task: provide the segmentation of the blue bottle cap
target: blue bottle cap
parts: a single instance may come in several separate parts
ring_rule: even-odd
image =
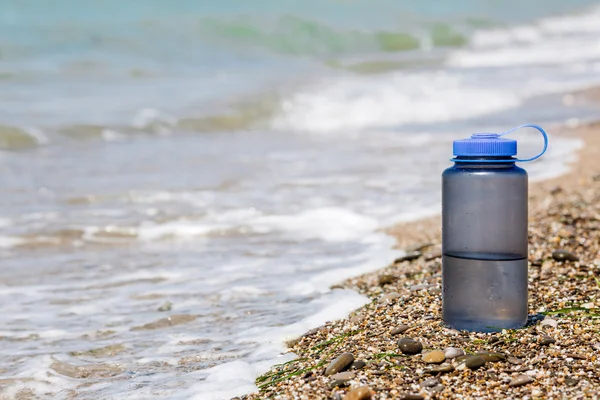
[[[453,154],[456,156],[475,156],[488,157],[513,156],[517,154],[517,141],[512,139],[505,139],[500,137],[500,134],[488,133],[477,133],[466,139],[455,140],[453,143]]]
[[[517,158],[501,159],[494,158],[487,160],[485,158],[476,160],[462,159],[453,158],[451,161],[456,162],[474,162],[478,163],[485,162],[491,162],[495,163],[502,162],[527,162],[535,160],[544,154],[548,147],[548,136],[544,129],[537,125],[533,124],[526,124],[511,129],[505,132],[499,134],[493,133],[481,133],[473,134],[470,138],[453,141],[453,154],[458,157],[464,156],[487,157],[511,157],[517,155],[517,141],[510,139],[506,139],[501,137],[522,128],[534,128],[542,135],[544,142],[542,151],[533,157],[522,159]]]

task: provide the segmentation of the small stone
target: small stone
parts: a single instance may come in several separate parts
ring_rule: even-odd
[[[470,357],[473,355],[471,355],[463,354],[463,355],[456,357],[455,360],[456,362],[461,363],[465,361]]]
[[[380,303],[392,303],[393,301],[401,296],[399,293],[395,292],[391,292],[382,296],[379,300]]]
[[[350,353],[342,353],[329,364],[325,371],[325,375],[328,376],[343,371],[347,369],[351,366],[354,361],[354,356]]]
[[[444,353],[440,350],[433,350],[433,351],[423,354],[422,359],[424,362],[432,364],[439,364],[445,361],[445,357]]]
[[[363,315],[359,313],[360,314],[356,314],[351,317],[350,318],[350,322],[357,324],[359,324],[364,320],[364,316]]]
[[[422,387],[431,387],[435,386],[439,384],[439,381],[435,378],[429,378],[420,383],[421,388]]]
[[[444,386],[440,384],[433,387],[429,390],[434,393],[439,393],[443,391],[444,387]]]
[[[372,394],[370,388],[366,386],[362,386],[351,390],[344,396],[343,400],[367,400],[371,399]]]
[[[534,381],[534,379],[528,375],[522,374],[521,374],[509,382],[509,387],[516,387],[524,385],[530,383]]]
[[[353,362],[351,366],[351,369],[357,370],[362,369],[366,365],[365,361],[361,360],[357,360]]]
[[[402,353],[412,355],[414,354],[418,354],[422,351],[423,347],[421,343],[412,339],[413,338],[404,337],[406,338],[403,338],[398,341],[398,345]]]
[[[431,261],[435,259],[440,258],[442,255],[441,250],[440,250],[425,254],[424,259],[425,257],[425,261]]]
[[[331,389],[339,387],[343,387],[347,385],[348,381],[344,380],[334,380],[329,383],[329,386]]]
[[[557,261],[569,261],[574,262],[579,261],[579,257],[576,255],[572,253],[565,250],[557,250],[552,253],[552,255],[553,259]]]
[[[379,285],[382,286],[393,283],[397,278],[392,275],[386,274],[379,276]]]
[[[401,400],[423,400],[424,398],[423,396],[416,394],[402,394],[400,397]]]
[[[393,335],[401,334],[402,333],[409,329],[409,326],[403,324],[393,329],[389,332]]]
[[[556,328],[558,325],[558,321],[552,318],[546,316],[541,322],[540,326],[550,326],[554,328]]]
[[[396,259],[394,261],[395,264],[400,263],[404,261],[409,261],[417,259],[423,254],[419,251],[414,251],[412,252],[408,252],[403,256]]]
[[[539,341],[539,344],[543,346],[547,346],[556,342],[557,341],[553,338],[547,335],[545,335],[541,337]]]
[[[573,353],[567,353],[563,355],[566,356],[564,357],[575,359],[582,360],[586,360],[587,358],[585,355]]]
[[[488,341],[488,344],[492,344],[496,343],[501,340],[496,336],[491,336]]]
[[[168,301],[167,301],[158,308],[157,311],[162,312],[166,312],[171,311],[172,307],[172,303]]]
[[[409,288],[409,290],[413,291],[417,291],[427,289],[434,286],[435,285],[427,284],[419,284],[415,285],[411,285]]]
[[[425,372],[430,374],[447,373],[454,371],[454,366],[446,363],[447,364],[442,364],[425,371]]]
[[[445,358],[448,359],[452,359],[460,356],[465,354],[463,350],[459,348],[452,347],[448,347],[444,350]]]
[[[314,328],[310,330],[303,335],[301,336],[304,337],[309,337],[319,332],[320,328]]]
[[[573,386],[577,385],[578,381],[578,380],[570,378],[565,378],[565,384],[568,386]]]
[[[356,375],[355,374],[354,372],[346,371],[344,372],[340,372],[333,375],[331,375],[331,379],[337,380],[341,380],[345,381],[349,380],[354,379]]]
[[[341,372],[333,375],[330,377],[333,379],[329,386],[332,388],[345,386],[347,382],[348,381],[355,378],[355,373],[351,372]]]
[[[487,352],[483,351],[481,352],[477,352],[476,355],[480,356],[487,362],[496,362],[501,361],[506,359],[505,355],[501,353]]]
[[[467,358],[465,362],[465,367],[469,368],[473,370],[477,369],[485,364],[485,360],[483,357],[479,356],[472,356],[468,358]]]
[[[509,364],[518,365],[523,364],[523,360],[513,356],[509,356],[507,359],[507,362],[511,363]]]
[[[498,375],[493,372],[489,371],[487,373],[486,371],[486,376],[491,380],[497,380],[499,379]]]

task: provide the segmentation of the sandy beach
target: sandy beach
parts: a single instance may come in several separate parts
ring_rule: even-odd
[[[584,142],[569,173],[556,178],[530,184],[529,226],[529,322],[525,328],[486,334],[461,332],[445,327],[441,318],[441,296],[440,217],[435,217],[393,227],[387,231],[397,239],[399,248],[407,249],[407,256],[380,270],[344,282],[338,286],[353,289],[371,298],[372,302],[354,312],[346,319],[330,322],[290,343],[290,351],[298,356],[295,360],[276,367],[256,380],[261,393],[242,397],[246,399],[272,398],[283,399],[403,399],[476,398],[481,399],[518,398],[550,399],[575,398],[597,398],[600,388],[598,369],[600,365],[600,175],[600,122],[567,127],[548,127],[553,136],[577,137]],[[597,89],[567,96],[578,101],[585,101],[599,96]]]

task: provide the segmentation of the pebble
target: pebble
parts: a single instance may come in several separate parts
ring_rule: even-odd
[[[435,378],[429,378],[420,383],[420,386],[425,387],[431,387],[435,386],[439,384],[439,381]]]
[[[422,351],[423,347],[421,343],[411,338],[406,337],[401,339],[398,342],[399,349],[400,349],[402,353],[411,355],[415,354],[419,354]]]
[[[445,358],[448,359],[452,359],[460,356],[465,354],[463,350],[459,348],[452,347],[448,347],[444,350]]]
[[[496,362],[501,361],[506,359],[505,355],[501,353],[490,352],[480,351],[482,352],[477,352],[476,355],[480,356],[487,362]]]
[[[541,321],[541,326],[550,326],[556,328],[558,325],[558,321],[549,317],[546,316],[542,322]]]
[[[366,386],[362,386],[351,390],[344,396],[343,400],[366,400],[371,399],[372,394],[370,388]]]
[[[410,326],[403,324],[393,329],[389,332],[393,335],[401,334],[402,333],[409,329],[409,327]]]
[[[556,342],[556,340],[549,336],[545,335],[541,337],[539,341],[539,344],[543,346],[547,346]]]
[[[501,340],[496,336],[491,336],[488,341],[488,344],[493,344],[498,342]]]
[[[509,356],[507,359],[507,362],[511,363],[509,364],[518,365],[523,364],[523,360],[522,360],[518,358],[513,356]]]
[[[400,397],[400,399],[405,400],[423,400],[424,398],[423,396],[415,394],[402,394]]]
[[[440,350],[433,350],[433,351],[423,354],[422,359],[424,362],[434,364],[439,364],[445,361],[445,357],[444,353]]]
[[[472,369],[473,370],[478,368],[484,365],[486,361],[483,357],[479,356],[472,356],[468,358],[467,358],[464,364],[468,368]]]
[[[439,393],[443,391],[444,387],[444,386],[440,384],[430,389],[431,392],[435,393]]]
[[[352,363],[351,368],[355,370],[361,369],[366,366],[366,362],[362,360],[357,360]]]
[[[388,274],[384,274],[379,277],[379,285],[382,286],[393,283],[397,278],[395,276]]]
[[[471,355],[464,354],[455,358],[455,361],[459,363],[461,363],[468,359]]]
[[[427,253],[425,256],[425,261],[431,261],[437,258],[440,258],[442,255],[441,251],[434,251],[436,252]]]
[[[303,335],[301,336],[305,337],[309,337],[319,332],[320,328],[317,327],[310,330]]]
[[[499,379],[498,375],[493,372],[487,370],[486,375],[490,380],[497,380]]]
[[[444,373],[448,373],[454,371],[454,366],[446,363],[447,364],[442,364],[425,371],[427,373],[431,374]]]
[[[353,354],[349,353],[342,353],[329,364],[325,371],[326,376],[332,375],[345,370],[354,362],[354,358]]]
[[[534,381],[534,379],[528,375],[522,374],[521,374],[509,382],[509,387],[516,387],[524,385],[530,383]]]
[[[402,296],[399,293],[395,292],[391,292],[386,294],[379,299],[379,302],[384,303],[390,303],[394,300]]]
[[[331,378],[335,380],[341,380],[345,381],[349,380],[354,379],[356,375],[355,374],[354,372],[347,371],[345,372],[340,372],[333,375],[331,375]]]
[[[417,291],[427,289],[436,285],[428,284],[418,284],[416,285],[411,285],[409,288],[409,290],[413,291]]]
[[[586,356],[582,354],[572,353],[568,353],[564,354],[565,357],[575,359],[582,360],[586,360],[587,358]]]
[[[331,389],[339,387],[343,387],[346,386],[348,381],[346,380],[334,380],[330,382],[329,386]]]
[[[557,261],[570,261],[572,262],[579,261],[579,257],[576,255],[572,253],[565,250],[557,250],[552,253],[552,255],[553,259]]]
[[[565,380],[565,384],[569,386],[573,386],[577,385],[578,381],[578,380],[570,378],[566,378]]]
[[[414,260],[420,257],[421,257],[422,253],[419,251],[414,251],[412,252],[407,252],[406,255],[403,256],[396,259],[395,259],[394,263],[400,263],[404,261],[409,261]]]

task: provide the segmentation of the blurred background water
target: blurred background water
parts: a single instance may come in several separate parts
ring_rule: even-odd
[[[413,1],[385,0],[227,1],[5,0],[0,3],[0,194],[0,340],[3,350],[0,371],[4,396],[29,393],[39,397],[118,398],[226,398],[252,390],[255,375],[281,359],[282,341],[350,311],[368,301],[354,292],[328,289],[333,282],[384,266],[400,254],[380,228],[439,212],[439,175],[449,162],[451,140],[478,131],[501,131],[525,122],[551,125],[591,118],[594,110],[564,93],[596,85],[600,79],[600,9],[596,1],[527,0]],[[534,180],[562,173],[580,142],[556,138],[547,157],[527,167]],[[521,136],[523,154],[533,154],[541,144],[534,135]]]

